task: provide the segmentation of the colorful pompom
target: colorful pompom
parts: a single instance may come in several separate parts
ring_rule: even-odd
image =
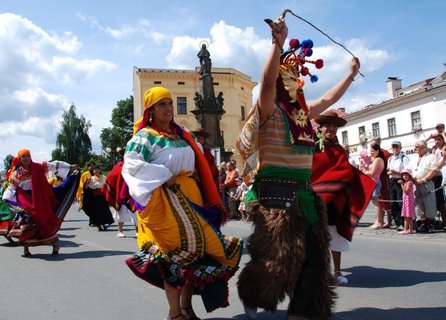
[[[297,80],[299,84],[298,87],[300,88],[304,86],[304,82],[302,77],[306,76],[310,76],[310,81],[313,83],[318,81],[318,75],[312,75],[308,67],[304,66],[306,63],[310,63],[314,64],[317,69],[321,69],[324,65],[324,61],[322,59],[312,60],[306,59],[314,54],[312,49],[314,45],[312,39],[307,39],[301,42],[300,43],[298,39],[294,38],[289,41],[289,51],[292,51],[287,55],[285,63],[289,63],[296,69],[298,76]]]
[[[300,43],[298,39],[291,39],[289,43],[290,49],[294,49],[296,50],[300,48]]]
[[[313,46],[313,41],[311,39],[307,39],[303,41],[302,42],[301,44],[302,48],[312,48]]]
[[[313,52],[313,50],[309,48],[305,48],[307,49],[304,49],[304,54],[307,58],[308,57],[312,56]]]
[[[315,61],[315,66],[317,69],[321,69],[324,65],[324,61],[321,59],[319,59]]]

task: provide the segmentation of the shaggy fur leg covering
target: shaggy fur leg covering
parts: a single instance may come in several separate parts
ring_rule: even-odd
[[[334,279],[330,269],[330,259],[331,255],[329,250],[330,236],[327,229],[326,212],[325,205],[318,196],[316,202],[318,213],[322,222],[309,228],[306,237],[306,259],[302,269],[302,272],[296,285],[292,296],[288,310],[288,314],[299,316],[311,319],[317,319],[322,320],[331,319],[333,306],[336,295],[334,291]]]
[[[239,296],[244,305],[252,308],[259,307],[269,311],[275,311],[278,303],[284,300],[287,295],[291,296],[305,259],[305,230],[303,218],[300,213],[276,209],[269,210],[260,206],[255,209],[254,222],[254,230],[247,242],[247,246],[251,259],[240,273],[237,285]]]

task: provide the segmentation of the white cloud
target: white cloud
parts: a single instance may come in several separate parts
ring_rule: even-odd
[[[372,104],[376,104],[380,103],[389,99],[390,98],[386,95],[388,94],[383,92],[381,93],[370,93],[359,96],[355,96],[350,98],[349,101],[350,101],[349,105],[354,106],[356,107],[352,107],[348,109],[349,112],[357,111],[360,109],[364,108],[364,107]]]
[[[95,28],[99,26],[99,24],[97,19],[95,16],[83,14],[81,13],[79,13],[75,15],[82,21],[88,22],[87,23],[91,26],[89,27]]]
[[[14,46],[15,53],[24,57],[31,61],[34,61],[40,57],[40,53],[49,51],[54,52],[74,53],[78,51],[82,45],[80,41],[74,36],[70,32],[66,32],[61,35],[55,34],[50,34],[34,24],[29,20],[18,15],[10,13],[0,14],[0,39],[2,39],[2,44],[7,47]]]
[[[137,32],[137,28],[132,27],[127,25],[123,25],[125,26],[122,26],[118,29],[113,29],[109,27],[101,28],[104,32],[108,34],[112,37],[116,39],[121,39],[133,34]]]
[[[199,51],[201,42],[205,41],[209,44],[208,49],[210,52],[213,66],[235,68],[249,75],[256,75],[260,73],[261,65],[267,54],[269,46],[270,40],[262,39],[254,32],[253,28],[249,27],[243,29],[226,24],[223,20],[211,26],[209,38],[195,38],[188,36],[179,36],[173,37],[171,49],[166,59],[169,68],[188,69],[192,69],[199,64],[197,54]]]
[[[55,140],[54,130],[48,128],[55,128],[54,122],[61,118],[61,111],[69,106],[68,100],[56,87],[63,87],[63,84],[85,85],[85,81],[100,73],[109,72],[117,67],[113,63],[99,59],[80,59],[75,56],[83,45],[72,33],[50,34],[27,19],[11,13],[0,14],[0,74],[0,114],[5,115],[0,118],[0,124],[4,130],[0,131],[0,136],[12,135],[16,134],[38,136],[50,140]],[[51,133],[52,137],[44,137]]]
[[[150,33],[151,23],[148,19],[138,19],[134,25],[124,24],[116,28],[108,26],[102,26],[95,17],[83,15],[79,14],[78,16],[81,20],[86,21],[89,23],[92,28],[97,28],[106,34],[117,40],[123,40],[130,37],[134,35],[138,36],[143,35]]]
[[[63,75],[65,84],[71,84],[74,82],[79,84],[87,79],[92,77],[100,72],[105,73],[113,70],[118,67],[113,63],[98,59],[87,59],[79,60],[75,58],[68,56],[62,57],[55,57],[53,58],[51,66],[54,72],[57,74]]]

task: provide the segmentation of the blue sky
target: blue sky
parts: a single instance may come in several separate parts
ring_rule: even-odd
[[[100,152],[100,130],[110,126],[110,115],[118,100],[129,98],[132,93],[132,67],[194,69],[198,64],[197,54],[201,40],[208,41],[213,67],[233,67],[247,74],[257,81],[264,60],[270,48],[270,32],[263,19],[276,17],[287,8],[315,25],[350,49],[361,61],[361,71],[366,77],[358,77],[346,95],[334,107],[345,107],[349,112],[387,99],[386,79],[390,76],[402,78],[403,87],[445,72],[446,54],[445,18],[446,2],[442,0],[410,1],[404,0],[322,0],[302,1],[262,0],[254,1],[232,0],[218,1],[178,0],[162,1],[140,0],[112,1],[70,0],[0,0],[0,7],[0,151],[0,159],[25,147],[31,149],[34,161],[50,160],[62,114],[72,103],[76,106],[78,115],[82,115],[93,124],[90,130],[94,151]],[[314,99],[340,79],[347,70],[351,56],[307,24],[288,14],[289,38],[305,39],[311,38],[315,44],[313,57],[325,59],[325,67],[315,72],[319,77],[319,82],[305,85],[307,100]]]

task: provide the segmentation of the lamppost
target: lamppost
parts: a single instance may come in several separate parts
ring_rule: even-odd
[[[112,162],[112,166],[114,166],[116,161],[119,157],[120,156],[123,149],[124,148],[118,147],[114,150],[111,149],[113,148],[108,147],[104,149],[108,154]]]
[[[105,148],[105,150],[110,158],[111,160],[111,166],[113,166],[115,161],[114,160],[114,155],[111,148],[110,147],[106,147],[108,148]]]

